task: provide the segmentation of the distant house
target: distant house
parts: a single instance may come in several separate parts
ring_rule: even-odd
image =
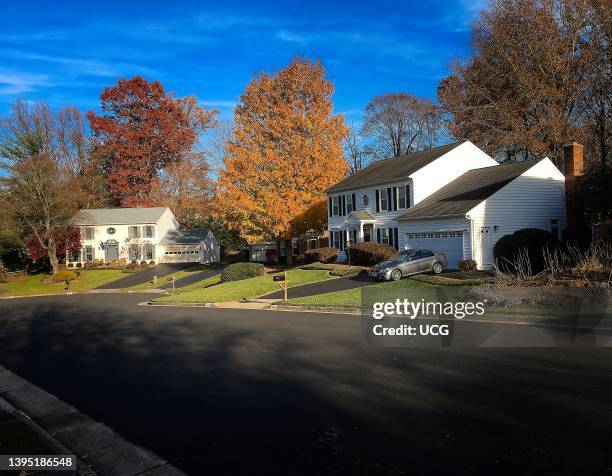
[[[307,251],[318,248],[328,246],[328,241],[327,231],[321,233],[315,232],[307,233],[291,239],[291,249],[292,257],[296,257]],[[270,261],[275,262],[279,261],[277,246],[277,242],[273,240],[263,240],[249,243],[249,257],[250,261],[259,262],[263,262]],[[280,260],[286,259],[287,253],[286,242],[280,241]]]
[[[339,260],[345,259],[345,249],[351,243],[367,241],[389,244],[397,249],[428,249],[446,254],[450,267],[455,268],[462,259],[474,259],[481,270],[493,267],[493,247],[501,237],[523,228],[536,228],[549,231],[559,237],[566,223],[564,176],[548,158],[502,165],[470,142],[466,141],[396,158],[376,162],[328,189],[328,225],[331,245],[339,249]]]
[[[192,262],[207,263],[220,260],[220,250],[218,242],[209,229],[181,229],[171,210],[165,206],[156,208],[125,208],[91,209],[80,210],[69,222],[72,226],[80,228],[81,249],[68,255],[67,261],[73,263],[82,263],[101,259],[108,263],[124,259],[128,262],[153,261],[157,263],[185,263]]]

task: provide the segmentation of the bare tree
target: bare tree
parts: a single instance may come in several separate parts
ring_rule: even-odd
[[[234,138],[234,123],[230,120],[219,120],[216,125],[212,130],[212,134],[209,143],[210,167],[212,172],[216,173],[224,167],[224,160],[227,154],[226,146],[228,142],[232,141]]]
[[[434,147],[442,130],[442,123],[439,107],[428,99],[402,93],[386,94],[374,97],[367,105],[365,111],[365,117],[361,132],[363,136],[372,137],[371,150],[376,159],[381,159],[400,156]]]
[[[367,165],[368,156],[371,154],[365,145],[364,145],[361,137],[352,123],[348,128],[348,132],[346,137],[344,140],[344,146],[345,156],[350,168],[350,174],[353,174],[360,170]]]
[[[46,103],[36,103],[32,105],[19,101],[13,105],[11,113],[3,119],[0,134],[0,166],[5,172],[2,182],[11,196],[10,206],[12,214],[25,230],[31,232],[49,258],[53,274],[57,272],[58,266],[56,234],[59,228],[63,227],[78,205],[78,182],[74,180],[79,171],[77,153],[67,152],[74,147],[78,148],[76,140],[71,147],[67,147],[67,138],[70,134],[70,128],[66,127],[68,122],[58,119],[61,115],[65,119],[71,113],[64,111],[56,117]]]

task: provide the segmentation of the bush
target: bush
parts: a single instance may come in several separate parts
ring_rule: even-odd
[[[77,279],[78,275],[74,272],[69,270],[61,270],[63,271],[58,271],[54,276],[53,274],[52,280],[55,282],[60,282],[71,281]]]
[[[148,266],[152,266],[155,265],[155,261],[154,260],[150,260],[148,264],[150,265]]]
[[[458,268],[460,271],[464,271],[469,272],[478,270],[477,269],[477,264],[475,260],[471,259],[465,259],[458,262]]]
[[[145,267],[149,266],[148,265],[148,262],[146,260],[142,260],[140,263],[140,266]]]
[[[396,249],[389,245],[379,243],[361,242],[362,243],[357,243],[351,246],[348,250],[350,257],[351,264],[366,265],[373,265],[390,259],[397,253]]]
[[[77,262],[76,264],[76,268],[80,268],[82,267],[82,263],[81,262]]]
[[[544,249],[548,248],[549,250],[557,248],[559,244],[558,240],[548,231],[537,229],[523,229],[517,231],[510,235],[503,236],[495,245],[494,254],[497,266],[503,271],[513,270],[514,267],[508,263],[514,263],[519,259],[521,254],[526,250],[532,271],[535,275],[544,269]]]
[[[314,249],[304,252],[304,263],[306,264],[318,262],[323,263],[331,263],[336,261],[337,257],[338,249],[331,247],[324,247],[320,248]]]
[[[264,275],[264,265],[257,263],[244,263],[240,262],[229,265],[225,268],[221,275],[221,281],[225,282],[241,280]]]
[[[124,258],[120,258],[117,263],[114,259],[111,263],[114,264],[112,265],[118,264],[118,266],[122,268],[127,266],[127,260]]]
[[[2,260],[0,260],[0,282],[7,282],[8,280],[8,273],[6,268]]]
[[[67,268],[72,268],[74,267],[74,263],[70,262],[71,263],[67,263]]]

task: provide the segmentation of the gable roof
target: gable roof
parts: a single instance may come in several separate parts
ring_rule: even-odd
[[[86,209],[78,211],[68,222],[73,225],[99,225],[142,224],[153,224],[157,223],[163,214],[169,208],[165,207],[157,207],[153,208],[116,208],[94,209]]]
[[[367,186],[387,183],[407,178],[414,173],[452,150],[462,144],[462,141],[399,157],[376,161],[354,174],[347,177],[328,189],[327,192],[338,192]]]
[[[440,189],[395,219],[402,220],[465,216],[467,212],[511,182],[543,159],[499,165],[470,170]]]
[[[162,245],[197,244],[205,240],[209,231],[209,228],[195,228],[193,229],[177,229],[169,230],[160,241],[161,246]]]

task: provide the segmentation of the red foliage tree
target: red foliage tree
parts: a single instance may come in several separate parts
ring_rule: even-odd
[[[168,165],[179,162],[186,152],[190,152],[197,138],[197,133],[191,125],[189,117],[180,101],[164,91],[163,86],[157,81],[148,82],[140,76],[129,79],[120,79],[116,86],[105,88],[100,97],[102,102],[102,116],[89,110],[88,115],[93,133],[107,151],[106,170],[112,196],[118,205],[126,207],[154,205],[155,199],[150,191],[159,171]]]
[[[56,252],[58,258],[65,257],[67,253],[81,249],[80,248],[80,229],[73,227],[59,227],[54,230],[53,238],[57,247]],[[29,254],[33,261],[37,261],[47,256],[47,251],[41,244],[39,238],[32,232],[27,241],[27,245]],[[39,236],[44,233],[39,232]]]

